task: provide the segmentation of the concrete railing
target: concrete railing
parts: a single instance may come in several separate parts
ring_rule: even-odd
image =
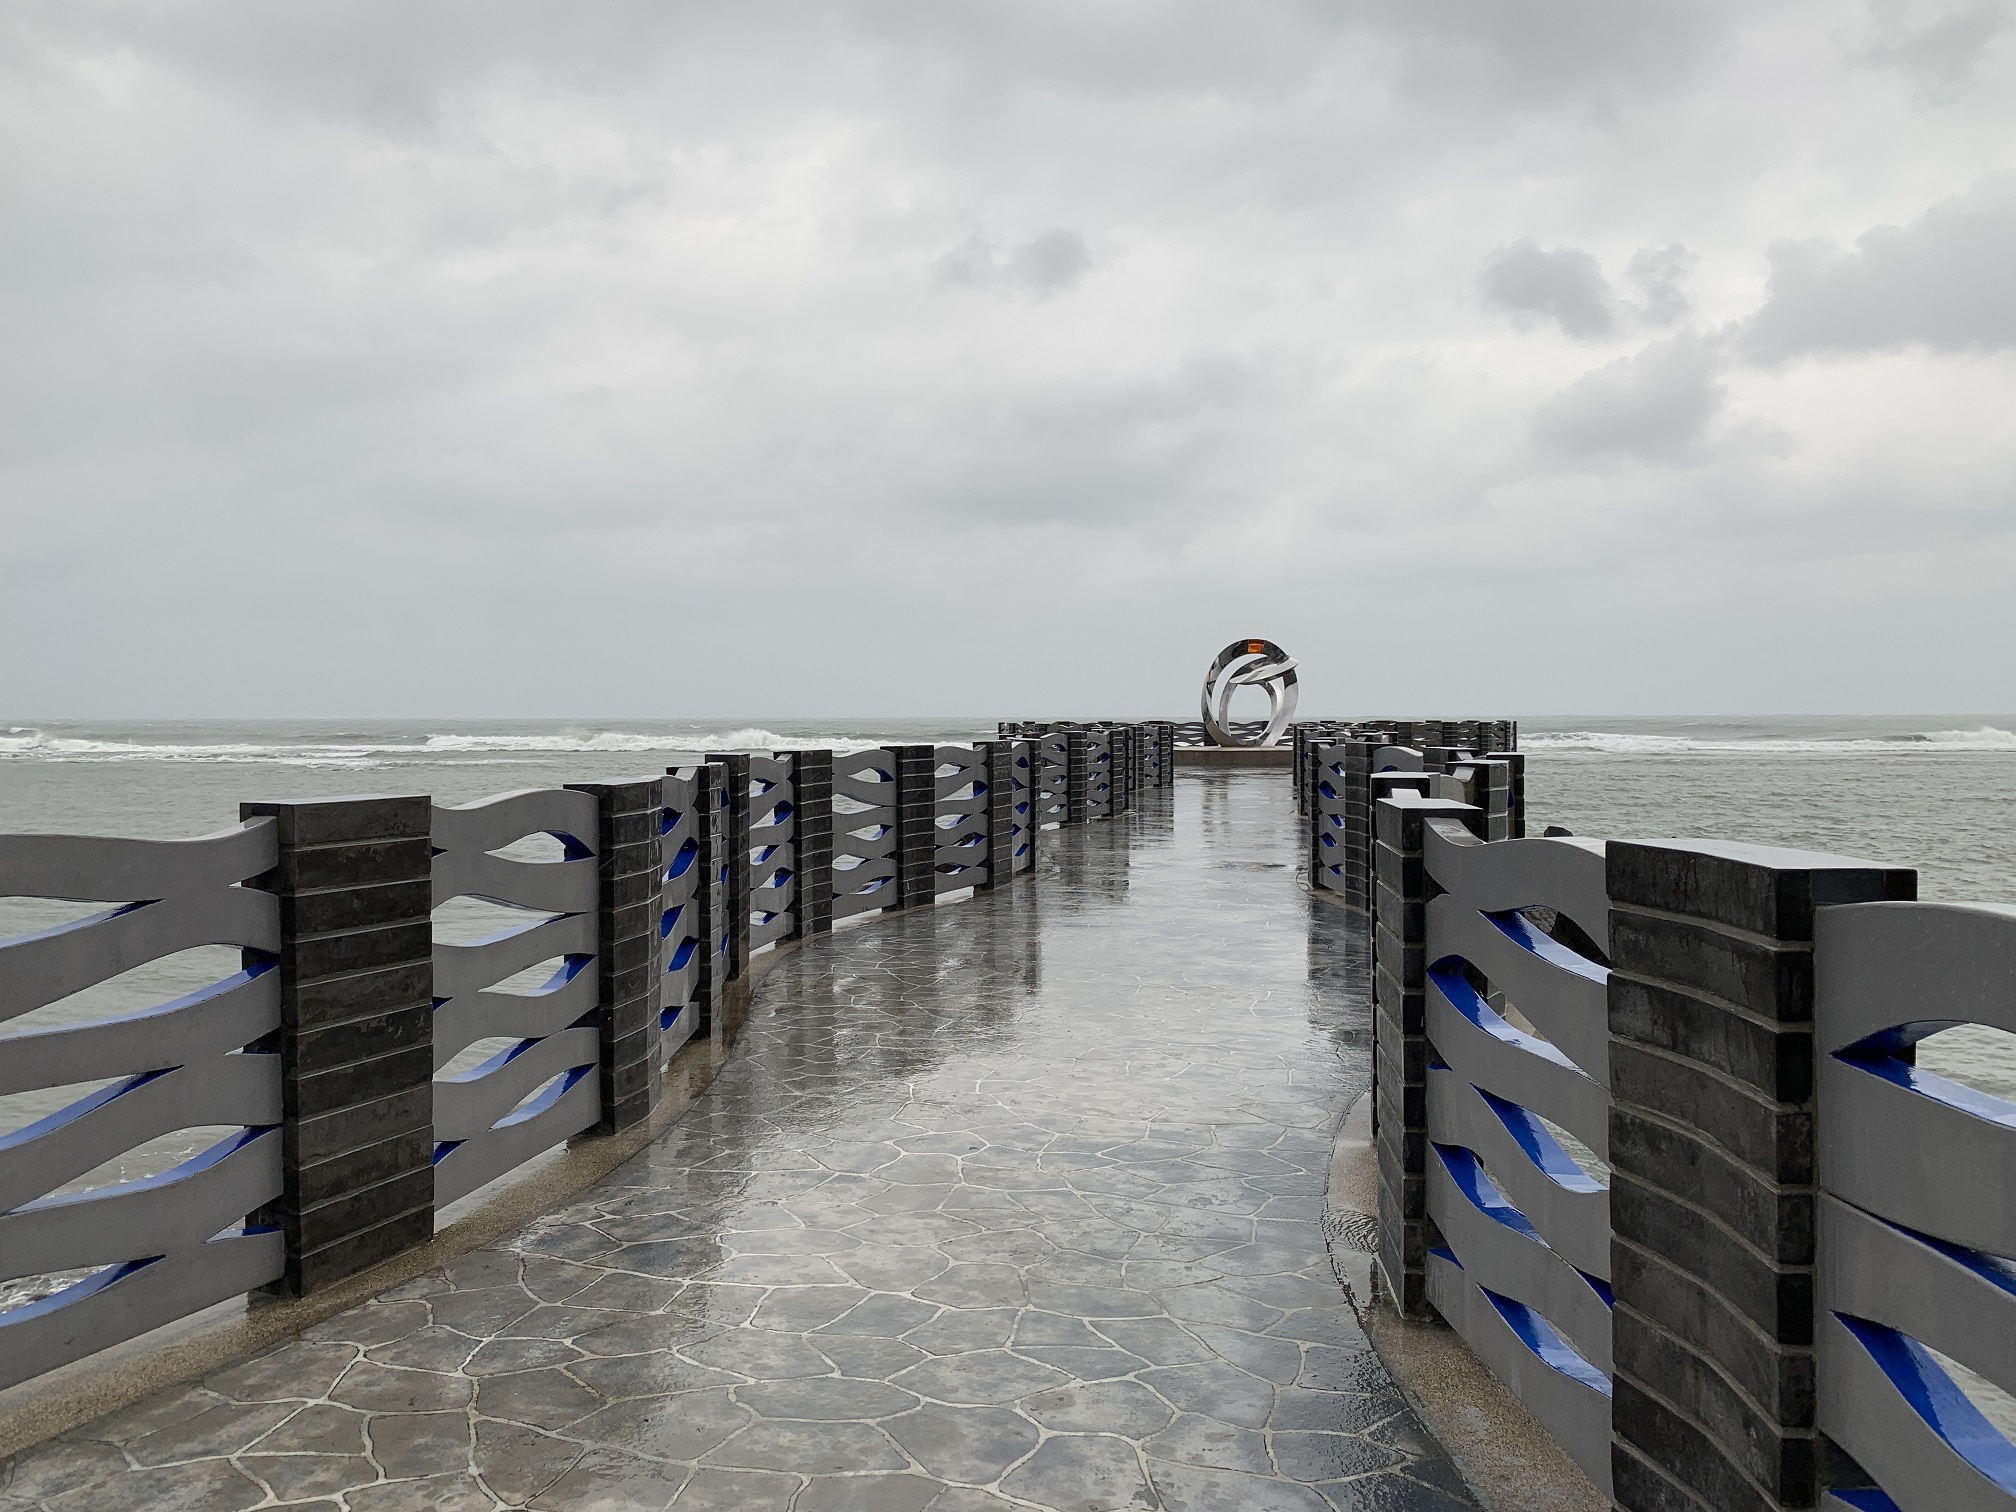
[[[723,755],[639,781],[517,792],[452,807],[419,796],[244,804],[238,827],[204,839],[164,842],[53,836],[0,836],[0,897],[110,903],[111,909],[0,943],[0,1023],[22,1018],[146,964],[209,945],[239,948],[244,967],[170,1003],[0,1036],[0,1098],[113,1080],[0,1138],[0,1281],[20,1303],[0,1308],[0,1387],[12,1385],[250,1290],[306,1295],[429,1241],[439,1211],[571,1137],[636,1128],[658,1104],[664,1068],[684,1043],[713,1031],[724,988],[760,953],[864,913],[929,906],[948,894],[998,889],[1034,867],[1041,829],[1126,812],[1148,737],[1132,726],[1035,739],[892,747],[837,757],[825,750]],[[162,1172],[90,1186],[105,1165],[181,1130],[223,1130]],[[470,941],[435,916],[502,905],[505,927]]]
[[[1610,1482],[1611,1267],[1608,1174],[1609,1077],[1606,967],[1541,929],[1541,921],[1565,937],[1580,929],[1602,947],[1609,936],[1601,844],[1567,839],[1483,840],[1467,827],[1480,816],[1472,807],[1408,794],[1381,805],[1381,844],[1404,854],[1418,847],[1429,896],[1423,918],[1426,1159],[1421,1262],[1395,1245],[1384,1258],[1389,1275],[1423,1264],[1426,1299],[1520,1396],[1601,1489]],[[1404,1149],[1396,1143],[1388,1166],[1404,1181]]]
[[[2016,1447],[2009,1438],[2016,1353],[2016,1106],[1916,1068],[1913,1048],[1924,1036],[1967,1022],[2016,1032],[2016,908],[1917,904],[1913,871],[1815,853],[1721,841],[1598,841],[1510,836],[1508,763],[1361,741],[1319,746],[1310,814],[1310,883],[1369,915],[1382,1293],[1405,1313],[1440,1313],[1621,1509],[2016,1509]],[[1343,844],[1370,810],[1367,854]]]
[[[1817,1428],[1866,1473],[1837,1482],[1839,1506],[1880,1508],[1885,1492],[1898,1507],[1956,1512],[2016,1506],[2016,1454],[2006,1413],[1999,1427],[1985,1417],[1937,1355],[2016,1396],[2016,1106],[1915,1066],[1919,1038],[1956,1024],[1979,1024],[2016,1034],[2016,908],[1890,902],[1823,908],[1816,912],[1814,949],[1818,1127]]]
[[[0,894],[112,903],[113,909],[0,944],[0,1021],[19,1018],[158,959],[206,945],[237,946],[248,954],[245,968],[182,998],[140,1012],[11,1035],[0,1054],[0,1095],[24,1094],[110,1078],[109,1084],[0,1139],[0,1282],[46,1277],[69,1284],[0,1315],[0,1385],[12,1385],[66,1361],[280,1278],[287,1267],[283,1237],[273,1225],[245,1220],[283,1195],[282,1066],[269,1041],[282,1025],[282,980],[274,965],[284,926],[276,899],[239,885],[274,869],[279,849],[275,821],[263,817],[206,838],[163,842],[64,836],[0,836]],[[169,1169],[141,1180],[74,1194],[51,1195],[136,1146],[181,1129],[222,1127],[223,1136]]]
[[[600,1035],[593,1019],[599,1000],[597,802],[588,792],[538,790],[504,794],[459,807],[432,807],[432,907],[469,895],[530,913],[532,920],[465,944],[433,940],[433,1008],[407,1032],[416,1041],[430,1037],[433,1063],[433,1206],[445,1206],[599,1120]],[[548,860],[508,859],[495,853],[539,833],[561,841],[564,856]],[[448,1074],[452,1062],[486,1040],[507,1042],[479,1063]],[[516,992],[501,984],[556,962],[543,983]]]

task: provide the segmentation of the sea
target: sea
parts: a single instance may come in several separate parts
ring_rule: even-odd
[[[1917,867],[1925,899],[2016,903],[2016,714],[1905,717],[1561,717],[1521,719],[1530,832],[1551,823],[1588,837],[1710,837],[1782,844]],[[509,790],[651,774],[711,751],[809,746],[848,752],[894,742],[961,742],[993,734],[987,719],[925,719],[150,721],[22,721],[0,724],[0,833],[76,833],[168,838],[209,834],[236,823],[241,800],[374,793],[426,793],[453,804]],[[66,1001],[0,1024],[0,1057],[8,1035],[137,1009],[194,989],[236,969],[236,952],[210,947],[142,967]],[[2016,1035],[1966,1026],[1934,1036],[1921,1046],[1920,1064],[2016,1104]],[[71,1184],[71,1191],[134,1178],[203,1146],[203,1131],[185,1131],[128,1154]],[[0,938],[80,919],[97,907],[47,899],[0,897]],[[0,1141],[89,1090],[68,1087],[0,1097]]]

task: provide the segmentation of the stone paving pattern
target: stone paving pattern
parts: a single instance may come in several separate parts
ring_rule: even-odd
[[[605,1181],[516,1234],[321,1325],[295,1342],[97,1421],[0,1466],[0,1512],[167,1512],[293,1505],[370,1512],[494,1508],[971,1512],[1013,1507],[1244,1512],[1451,1508],[1473,1505],[1372,1354],[1326,1256],[1320,1212],[1335,1125],[1369,1078],[1369,1010],[1348,985],[1354,941],[1342,915],[1297,887],[1292,794],[1276,774],[1187,777],[1128,820],[1049,836],[1042,876],[1007,895],[850,929],[781,961],[761,986],[737,1050],[711,1088],[661,1140]]]

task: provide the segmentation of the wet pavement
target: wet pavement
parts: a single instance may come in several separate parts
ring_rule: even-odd
[[[1189,776],[1124,820],[1046,835],[1042,875],[1003,896],[850,928],[782,960],[762,982],[732,1059],[669,1133],[609,1178],[510,1237],[316,1327],[298,1340],[26,1451],[0,1470],[0,1512],[316,1508],[790,1509],[794,1512],[971,1512],[1010,1507],[1256,1512],[1278,1509],[1449,1509],[1472,1504],[1373,1356],[1332,1272],[1321,1229],[1323,1191],[1336,1124],[1369,1080],[1369,1008],[1351,989],[1355,942],[1341,913],[1298,887],[1293,793],[1277,773]]]

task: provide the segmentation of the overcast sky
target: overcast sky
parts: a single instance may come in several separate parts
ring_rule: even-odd
[[[1305,712],[1995,711],[2016,708],[2016,3],[1721,0],[461,0],[10,0],[0,36],[0,716],[1187,713],[1208,658],[1233,636],[1270,636],[1302,660]]]

